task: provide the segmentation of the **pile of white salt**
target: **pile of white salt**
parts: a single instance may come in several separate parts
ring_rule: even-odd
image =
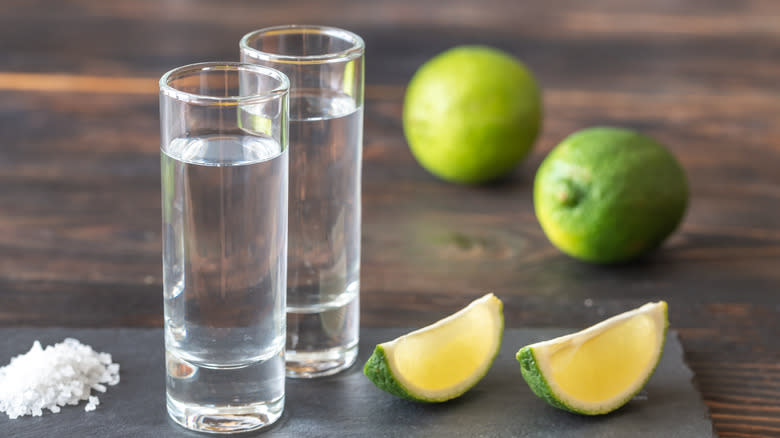
[[[119,381],[119,365],[112,362],[111,354],[95,352],[90,346],[81,344],[77,339],[67,338],[62,342],[45,348],[36,340],[29,352],[12,358],[9,364],[0,369],[0,412],[5,412],[12,420],[25,415],[41,416],[44,408],[54,413],[60,412],[60,407],[67,405],[76,405],[82,400],[88,400],[84,411],[93,411],[99,403],[98,396],[91,396],[91,389],[101,393],[106,391],[106,385],[116,385]]]

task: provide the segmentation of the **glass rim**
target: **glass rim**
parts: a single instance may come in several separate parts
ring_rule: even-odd
[[[174,68],[165,73],[159,80],[159,88],[161,93],[174,99],[189,103],[216,104],[223,105],[258,102],[276,99],[289,93],[290,85],[288,77],[283,73],[270,67],[253,64],[237,62],[203,62],[190,64]],[[253,72],[263,76],[270,77],[278,81],[279,85],[267,91],[243,96],[214,96],[183,91],[172,85],[172,81],[192,72],[227,71],[233,71],[237,72],[242,70]]]
[[[299,63],[314,64],[345,61],[355,59],[363,55],[365,46],[363,39],[358,35],[350,31],[330,26],[293,24],[262,28],[245,34],[241,39],[239,45],[241,50],[254,59],[284,63]],[[286,55],[262,51],[249,45],[250,41],[260,36],[273,35],[275,34],[281,35],[290,34],[322,34],[351,43],[349,48],[339,51],[313,55]]]

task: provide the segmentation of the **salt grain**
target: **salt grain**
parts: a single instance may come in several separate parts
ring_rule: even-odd
[[[24,415],[41,416],[44,408],[56,414],[60,411],[60,406],[76,405],[82,400],[88,400],[84,411],[94,411],[100,403],[98,397],[90,395],[92,389],[102,393],[107,389],[105,385],[116,385],[119,381],[119,365],[112,362],[111,354],[97,353],[89,346],[81,344],[77,339],[67,338],[62,342],[43,349],[37,339],[28,353],[14,357],[7,366],[0,368],[0,412],[5,412],[12,420]]]

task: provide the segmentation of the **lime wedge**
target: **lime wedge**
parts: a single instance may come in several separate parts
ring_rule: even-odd
[[[605,414],[615,410],[627,403],[645,384],[652,374],[662,355],[668,323],[667,304],[662,302],[649,303],[639,308],[615,316],[579,332],[523,347],[516,356],[522,367],[522,375],[535,394],[557,408],[585,415]]]
[[[364,374],[379,388],[397,396],[416,401],[429,402],[443,402],[460,396],[479,382],[489,369],[500,348],[504,325],[502,302],[492,294],[488,294],[471,303],[461,310],[433,324],[402,336],[394,340],[377,345],[364,367]]]

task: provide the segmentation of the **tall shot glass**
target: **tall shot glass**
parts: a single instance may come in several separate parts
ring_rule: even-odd
[[[167,410],[172,419],[186,428],[200,431],[229,433],[253,430],[272,424],[282,415],[285,397],[284,371],[288,176],[288,114],[289,82],[284,74],[266,67],[233,63],[205,63],[180,67],[165,74],[160,81],[162,207],[163,217],[163,261]]]
[[[290,140],[291,156],[287,301],[287,375],[291,377],[316,377],[334,374],[352,365],[356,359],[359,335],[359,294],[364,58],[364,42],[356,34],[332,27],[291,25],[261,29],[245,35],[240,42],[242,62],[264,65],[280,70],[290,78]]]

